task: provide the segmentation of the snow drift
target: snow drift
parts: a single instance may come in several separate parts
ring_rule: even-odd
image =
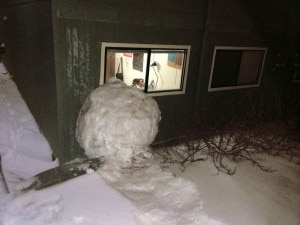
[[[148,150],[158,131],[158,126],[161,116],[159,108],[155,100],[147,95],[138,88],[128,86],[120,80],[113,78],[107,83],[95,89],[86,100],[79,114],[77,125],[77,140],[84,149],[88,157],[104,156],[106,159],[106,163],[99,171],[103,178],[112,186],[133,202],[139,211],[135,214],[136,223],[143,225],[179,225],[222,224],[206,216],[202,211],[202,203],[199,192],[193,182],[183,178],[175,177],[172,173],[164,171],[159,166],[152,162],[149,163],[150,157]]]
[[[19,183],[39,173],[52,168],[58,166],[58,159],[52,162],[52,150],[46,139],[40,131],[35,121],[15,84],[11,79],[11,77],[2,63],[0,63],[0,126],[0,153],[2,170],[6,181],[7,187],[10,192],[14,190],[15,186]]]
[[[110,160],[96,173],[88,174],[42,190],[19,194],[13,193],[7,193],[0,175],[0,224],[5,225],[105,225],[168,224],[176,225],[189,219],[188,224],[215,224],[219,223],[209,218],[217,218],[227,224],[234,225],[251,225],[255,224],[264,225],[291,225],[300,224],[299,210],[300,200],[299,160],[295,162],[290,162],[283,158],[270,156],[266,158],[269,166],[277,171],[273,173],[267,173],[258,169],[247,162],[239,163],[239,167],[235,175],[231,176],[221,173],[216,177],[217,170],[212,161],[208,160],[200,163],[193,163],[182,172],[179,165],[159,165],[155,162],[147,161],[139,164],[119,163]],[[27,171],[32,169],[44,171],[49,162],[42,163],[44,158],[48,162],[49,153],[46,140],[42,138],[30,138],[28,134],[38,129],[36,124],[32,127],[32,116],[28,110],[14,111],[15,107],[27,107],[7,72],[2,74],[0,63],[0,156],[12,152],[19,151],[29,157],[22,157],[14,165],[24,169],[18,171],[20,177],[26,177]],[[31,161],[32,157],[42,162],[38,164]],[[40,151],[40,146],[46,147],[44,151]],[[23,139],[17,142],[15,146],[13,141]],[[195,184],[198,191],[194,190]],[[27,152],[30,148],[33,152]],[[192,217],[196,213],[196,217]]]

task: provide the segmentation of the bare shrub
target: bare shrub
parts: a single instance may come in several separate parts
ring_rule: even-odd
[[[178,139],[180,144],[173,146],[155,146],[154,155],[164,163],[179,163],[182,167],[183,171],[189,163],[211,159],[218,172],[222,172],[231,175],[235,173],[235,163],[237,163],[245,160],[250,162],[254,165],[265,171],[271,172],[273,170],[262,165],[261,160],[257,153],[260,153],[258,149],[253,148],[253,134],[249,131],[233,129],[218,131],[211,133],[206,133],[200,130],[196,131],[195,130],[186,132],[185,135]]]
[[[250,126],[255,137],[253,140],[253,147],[257,149],[261,152],[264,152],[274,156],[288,156],[290,161],[295,157],[299,157],[300,145],[300,106],[300,93],[293,91],[288,92],[283,95],[271,95],[272,101],[268,101],[261,95],[260,99],[253,100],[249,93],[249,97],[251,109],[247,112],[248,118],[248,123]]]
[[[300,145],[300,137],[298,128],[289,124],[289,119],[297,116],[299,112],[299,95],[294,95],[288,102],[288,107],[282,102],[282,98],[274,98],[273,103],[267,102],[265,96],[262,95],[254,101],[249,93],[250,110],[246,113],[247,116],[241,120],[226,121],[221,119],[217,119],[215,124],[208,124],[207,120],[200,116],[193,127],[182,132],[180,137],[170,140],[165,143],[153,146],[154,156],[164,163],[179,163],[184,171],[187,165],[194,162],[211,159],[218,172],[222,172],[231,175],[235,173],[236,169],[235,164],[243,161],[247,161],[264,171],[269,172],[273,172],[272,168],[264,166],[261,156],[264,154],[275,156],[288,156],[290,161],[295,157],[299,157]],[[211,115],[216,119],[219,115]]]

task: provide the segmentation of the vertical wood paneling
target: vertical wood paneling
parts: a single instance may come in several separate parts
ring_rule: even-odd
[[[74,133],[73,128],[71,125],[73,120],[73,116],[74,116],[70,111],[74,104],[73,99],[73,80],[75,76],[75,74],[73,75],[74,69],[73,68],[73,41],[72,34],[73,36],[72,28],[72,24],[68,23],[66,23],[65,29],[65,33],[66,42],[65,40],[66,46],[66,63],[65,67],[66,69],[65,74],[61,74],[66,77],[66,89],[66,96],[67,100],[66,109],[65,107],[67,117],[66,117],[64,122],[66,123],[69,143],[69,150],[72,151],[73,147],[72,139],[72,133]],[[71,156],[71,152],[70,153]]]
[[[188,44],[192,43],[183,39],[183,35],[177,35],[174,39],[174,33],[177,30],[173,28],[162,28],[125,24],[120,24],[90,20],[80,19],[58,18],[60,26],[57,32],[56,36],[64,36],[64,40],[60,40],[59,47],[62,59],[60,74],[57,74],[57,79],[62,81],[61,88],[65,94],[62,97],[60,105],[63,108],[61,122],[64,124],[60,126],[64,129],[64,139],[62,139],[65,159],[81,156],[82,150],[77,143],[75,138],[76,126],[76,122],[79,111],[85,99],[90,92],[98,86],[100,77],[100,64],[101,42],[105,41],[120,42],[146,43],[175,44]],[[177,31],[179,34],[192,31],[181,28]]]
[[[99,38],[98,32],[99,32],[97,28],[97,23],[95,22],[89,22],[90,24],[90,64],[91,68],[90,74],[91,88],[93,89],[98,86],[99,82],[100,66],[100,46],[101,38]]]
[[[84,24],[84,31],[85,37],[84,46],[84,50],[85,56],[84,54],[85,61],[84,66],[86,73],[86,77],[84,73],[83,75],[85,80],[86,86],[86,88],[83,88],[83,90],[84,94],[82,95],[81,102],[84,102],[85,99],[90,92],[93,88],[93,83],[91,78],[93,75],[91,72],[91,23],[87,21],[85,21]]]
[[[286,17],[288,10],[287,6],[289,2],[297,6],[296,0],[288,1],[273,0],[269,2],[256,0],[252,1],[197,0],[151,0],[109,0],[53,0],[49,1],[11,0],[1,4],[6,6],[9,20],[4,32],[6,36],[7,52],[5,56],[8,66],[19,86],[21,92],[34,115],[45,133],[58,127],[58,135],[59,149],[54,149],[63,162],[81,155],[81,150],[75,139],[76,121],[79,110],[86,97],[99,84],[101,41],[116,42],[170,44],[187,44],[192,46],[187,91],[184,96],[160,97],[156,98],[160,105],[164,118],[161,124],[161,128],[167,133],[173,118],[169,109],[187,107],[185,103],[189,101],[194,101],[196,89],[200,89],[197,94],[204,99],[208,97],[207,88],[213,45],[241,45],[254,46],[268,44],[273,51],[277,51],[275,46],[282,48],[278,44],[283,37],[288,43],[299,36],[299,29],[296,11],[299,7],[292,7],[290,19],[292,23],[288,26]],[[235,92],[215,93],[211,96],[213,100],[220,101],[225,98],[240,96],[241,91]],[[206,33],[207,41],[201,43],[205,18],[208,20]],[[182,119],[187,113],[178,111],[174,117]],[[212,7],[206,18],[207,1]],[[50,138],[54,143],[56,136],[50,133]],[[200,61],[204,68],[199,69]],[[51,68],[55,66],[55,75]],[[283,33],[287,27],[288,34]],[[54,41],[51,37],[52,33],[52,25]],[[57,104],[57,108],[49,106]],[[199,53],[204,48],[203,55]],[[54,57],[55,65],[52,61]],[[270,76],[269,80],[274,79]]]
[[[56,62],[56,70],[57,88],[58,110],[59,140],[59,144],[60,148],[58,154],[57,154],[60,159],[60,161],[64,161],[64,158],[70,157],[70,152],[68,125],[68,85],[66,73],[67,49],[66,43],[65,26],[65,20],[56,20],[57,30],[55,32],[55,37],[59,41],[55,42]]]
[[[52,0],[54,21],[58,21],[59,27],[55,29],[55,37],[59,40],[55,47],[57,53],[56,60],[58,67],[56,77],[60,95],[59,102],[60,108],[59,119],[61,135],[62,150],[65,158],[73,158],[80,155],[81,150],[75,139],[76,121],[80,108],[88,94],[99,85],[101,42],[112,42],[162,44],[185,44],[192,45],[186,94],[179,96],[157,97],[156,99],[161,107],[164,118],[161,124],[161,131],[168,135],[168,131],[176,119],[180,124],[190,111],[195,109],[197,95],[200,102],[198,107],[207,107],[204,101],[211,97],[213,106],[215,102],[237,97],[239,102],[244,92],[240,91],[213,94],[207,93],[207,88],[213,49],[214,45],[260,46],[275,38],[266,39],[266,34],[262,33],[268,26],[261,26],[260,20],[264,21],[266,12],[261,10],[261,19],[257,20],[251,11],[260,9],[261,1],[256,0],[245,3],[237,1],[228,2],[224,0],[204,0],[194,1],[168,0],[164,1],[156,0],[126,0],[122,1],[116,0],[107,1],[103,0],[82,1],[78,0]],[[176,116],[171,113],[173,108],[177,108]],[[208,9],[208,2],[211,6],[210,12],[205,13]],[[215,110],[224,110],[220,107]]]
[[[61,59],[56,61],[59,62],[59,67],[57,77],[57,82],[60,89],[59,94],[60,92],[59,104],[61,108],[60,119],[61,124],[59,129],[62,129],[62,138],[60,140],[63,151],[62,157],[62,161],[77,157],[81,157],[83,152],[76,140],[75,134],[76,132],[76,121],[81,107],[86,97],[95,86],[94,82],[95,78],[92,76],[91,67],[91,32],[90,34],[91,27],[90,22],[81,20],[60,19],[56,21],[59,23],[56,37],[60,37],[57,48],[57,56]]]

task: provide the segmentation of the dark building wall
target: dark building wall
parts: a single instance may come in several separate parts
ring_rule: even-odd
[[[238,0],[229,1],[225,0],[151,0],[88,0],[14,0],[3,3],[9,21],[1,35],[7,47],[4,58],[5,64],[14,77],[20,90],[42,130],[45,134],[54,150],[62,162],[83,155],[82,151],[75,139],[76,121],[80,108],[88,94],[99,85],[101,42],[118,42],[127,43],[191,45],[191,51],[186,93],[182,95],[155,97],[163,114],[157,139],[163,139],[176,135],[184,125],[192,123],[196,115],[203,112],[210,116],[214,112],[228,118],[244,113],[249,101],[249,92],[256,97],[263,93],[278,90],[279,85],[283,89],[299,89],[299,84],[292,84],[289,68],[278,71],[273,69],[279,59],[287,62],[292,55],[299,51],[299,4],[297,0],[282,1]],[[260,87],[256,88],[213,92],[207,92],[214,46],[268,47],[268,52]],[[285,56],[278,59],[277,52]]]
[[[185,111],[189,111],[195,100],[196,87],[202,36],[206,1],[176,1],[53,1],[53,12],[55,47],[56,70],[58,94],[60,142],[66,158],[73,158],[79,156],[82,152],[75,139],[75,129],[77,116],[85,98],[91,91],[99,85],[101,42],[139,43],[144,44],[168,44],[191,45],[191,51],[187,91],[185,95],[155,97],[162,112],[162,120],[160,126],[159,138],[164,138],[173,133],[175,120],[183,121],[186,115]]]
[[[300,50],[296,43],[300,43],[299,36],[299,26],[300,22],[297,12],[299,12],[299,3],[293,0],[289,1],[271,0],[273,1],[236,1],[216,0],[210,1],[207,10],[207,19],[205,29],[202,57],[200,59],[200,63],[197,98],[196,105],[196,110],[198,114],[202,112],[208,116],[216,114],[220,115],[219,119],[231,119],[234,117],[241,116],[251,109],[249,98],[250,94],[256,102],[261,95],[268,96],[270,101],[281,91],[280,86],[286,91],[299,91],[299,84],[292,83],[293,75],[288,68],[284,68],[280,75],[275,66],[281,59],[276,58],[279,52],[285,57],[284,61],[286,62],[298,52],[299,55]],[[216,46],[266,47],[268,50],[260,86],[255,88],[211,92],[207,92],[214,48]]]
[[[7,1],[1,1],[0,5],[1,11],[1,16],[7,16],[7,21],[1,24],[1,42],[5,43],[6,48],[6,52],[2,59],[11,74],[28,106],[35,118],[42,131],[48,139],[53,149],[57,149],[57,110],[56,87],[54,65],[53,33],[52,22],[51,1],[42,0],[40,1],[18,0],[11,0]]]

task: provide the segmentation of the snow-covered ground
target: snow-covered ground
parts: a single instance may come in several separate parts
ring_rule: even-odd
[[[2,169],[7,181],[7,186],[9,190],[12,190],[14,185],[19,182],[27,179],[40,172],[54,167],[58,165],[58,160],[52,161],[52,151],[48,143],[45,138],[40,132],[35,121],[26,104],[22,99],[18,90],[15,84],[11,79],[4,66],[0,64],[0,126],[0,150]]]
[[[101,115],[87,113],[93,104],[86,103],[81,114],[87,115],[88,120],[102,120],[100,126],[91,126],[92,130],[98,130],[101,134],[103,127],[108,128],[101,138],[93,142],[85,142],[84,134],[89,136],[82,125],[77,134],[77,137],[90,156],[104,155],[107,159],[101,170],[37,191],[33,190],[26,193],[19,193],[13,185],[39,172],[56,166],[58,161],[51,161],[51,150],[45,138],[40,133],[15,84],[8,74],[3,74],[5,69],[0,63],[0,151],[2,166],[7,179],[12,176],[18,180],[10,180],[9,193],[0,173],[0,225],[74,225],[78,224],[91,225],[133,225],[138,224],[155,225],[220,224],[237,225],[295,225],[300,224],[300,167],[294,162],[290,162],[281,158],[267,157],[266,164],[278,171],[271,173],[264,172],[246,162],[240,163],[235,174],[231,176],[221,173],[216,175],[217,171],[210,161],[195,163],[187,167],[182,174],[178,165],[162,166],[149,158],[146,147],[156,134],[160,113],[155,103],[138,92],[132,91],[116,81],[112,86],[102,88],[114,89],[115,93],[107,96],[107,101],[98,102],[103,110]],[[137,140],[128,132],[134,127],[150,133]],[[120,95],[126,97],[106,106],[108,102],[112,102],[112,96]],[[136,160],[135,168],[129,168],[132,164],[127,160],[134,155]],[[124,91],[136,100],[128,101]],[[129,138],[131,142],[125,142],[127,133]],[[137,124],[144,124],[144,127],[138,127]],[[118,110],[113,112],[111,106]],[[118,126],[118,131],[112,128]],[[82,118],[78,121],[83,121],[87,119]],[[120,119],[127,118],[125,122]],[[118,137],[117,141],[112,137]]]

